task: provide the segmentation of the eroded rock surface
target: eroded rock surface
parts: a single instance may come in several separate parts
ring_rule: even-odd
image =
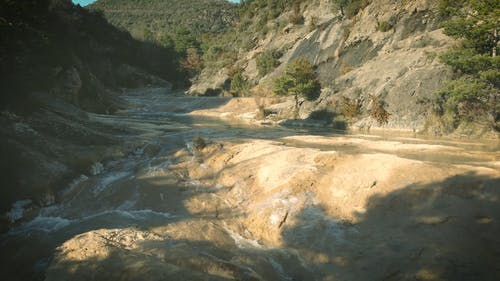
[[[500,254],[494,247],[500,242],[497,236],[500,226],[498,153],[462,148],[458,142],[421,143],[403,138],[387,141],[375,136],[319,136],[304,135],[286,137],[275,140],[248,140],[242,143],[216,142],[198,151],[181,150],[167,158],[176,160],[161,174],[144,173],[137,178],[154,186],[149,195],[162,197],[156,208],[167,208],[173,216],[170,221],[145,228],[102,229],[75,236],[59,247],[55,258],[47,273],[47,280],[162,280],[357,280],[391,279],[398,280],[495,280],[500,272],[498,265]],[[171,183],[181,187],[181,191],[172,188]]]

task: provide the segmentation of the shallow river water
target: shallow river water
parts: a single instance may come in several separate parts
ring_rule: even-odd
[[[425,139],[407,135],[371,134],[348,133],[326,129],[289,128],[272,126],[255,126],[210,117],[190,115],[192,110],[218,108],[229,101],[225,98],[208,98],[165,95],[156,90],[126,95],[130,108],[113,115],[91,115],[92,120],[125,129],[119,137],[126,141],[143,144],[128,156],[103,163],[96,175],[85,174],[78,177],[58,195],[58,200],[50,206],[32,210],[1,237],[3,280],[44,280],[58,246],[79,234],[102,229],[133,229],[149,230],[196,217],[188,208],[179,203],[188,200],[194,194],[180,191],[192,187],[199,191],[203,188],[220,188],[202,186],[198,179],[194,179],[185,174],[179,174],[176,181],[169,182],[170,168],[175,162],[175,152],[194,150],[192,140],[199,135],[212,143],[244,144],[253,141],[271,141],[291,149],[311,149],[323,152],[334,151],[343,155],[377,155],[381,153],[442,168],[464,165],[479,169],[499,170],[499,142],[464,141],[448,139]],[[370,269],[381,266],[381,271],[373,269],[375,280],[493,280],[500,275],[500,245],[493,235],[498,229],[498,207],[493,209],[483,206],[470,214],[480,220],[485,212],[485,222],[492,220],[488,225],[478,225],[473,221],[464,228],[471,232],[482,230],[487,233],[480,244],[498,248],[490,253],[472,252],[486,259],[484,268],[471,263],[471,259],[458,259],[465,264],[456,264],[448,256],[465,254],[466,250],[461,248],[454,253],[434,253],[424,247],[411,247],[404,243],[396,243],[404,231],[386,232],[393,244],[370,232],[377,231],[376,218],[353,227],[350,223],[321,218],[313,228],[307,225],[297,227],[301,232],[282,245],[279,252],[276,245],[270,246],[266,242],[243,233],[233,233],[234,228],[225,230],[242,251],[238,255],[247,255],[250,260],[257,256],[265,257],[266,262],[245,263],[253,271],[257,279],[276,280],[370,280]],[[415,258],[410,263],[417,263],[421,255],[431,261],[418,270],[405,263],[390,269],[391,259],[401,259],[402,255]],[[432,229],[445,222],[437,220],[434,226],[431,219],[428,227],[419,232],[424,246],[427,237],[432,236]],[[481,179],[486,188],[493,189],[499,183],[498,178]],[[227,254],[199,246],[191,246],[204,248],[203,252],[222,259]],[[440,150],[430,149],[406,148],[412,145],[443,146]],[[393,223],[384,220],[383,228],[397,228],[398,217]],[[328,232],[330,236],[307,236],[309,231]],[[314,216],[316,209],[306,209],[303,216]],[[21,201],[16,211],[16,216],[23,216]],[[155,181],[162,182],[170,189],[159,189]],[[269,246],[272,250],[257,252],[256,248]],[[245,278],[221,275],[222,280]],[[410,233],[417,225],[404,225]],[[373,217],[382,216],[385,211],[373,212]],[[500,204],[495,196],[488,204]],[[364,252],[360,250],[361,246],[374,247]],[[452,213],[446,220],[456,223]],[[464,182],[475,182],[475,178],[467,178]],[[341,246],[334,247],[340,240],[345,240]],[[281,222],[280,227],[287,219],[288,211]],[[313,237],[323,241],[307,241]],[[336,225],[344,234],[337,234]],[[282,231],[283,241],[288,234]],[[320,254],[308,255],[312,250]],[[489,190],[489,195],[499,193]],[[302,266],[303,270],[291,267]],[[432,200],[424,196],[421,200]],[[264,263],[272,269],[265,269]],[[445,204],[453,204],[454,199]],[[233,257],[231,264],[237,263]],[[399,204],[389,200],[390,204]]]

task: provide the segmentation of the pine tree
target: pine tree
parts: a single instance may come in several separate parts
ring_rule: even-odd
[[[318,98],[321,91],[321,86],[317,78],[313,67],[307,59],[301,58],[296,60],[287,66],[282,76],[281,76],[275,80],[274,92],[279,95],[293,95],[295,99],[295,117],[298,117],[299,103],[299,96],[300,96],[310,101]]]
[[[461,46],[448,52],[441,56],[442,61],[451,66],[455,73],[455,78],[451,81],[440,91],[443,113],[450,113],[455,116],[457,126],[463,120],[474,121],[486,118],[494,128],[500,131],[500,59],[497,55],[498,41],[498,31],[500,27],[500,0],[479,0],[461,1],[441,0],[440,4],[441,14],[449,18],[444,24],[444,32],[449,36],[461,40]]]

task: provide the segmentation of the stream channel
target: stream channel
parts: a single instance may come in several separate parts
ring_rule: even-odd
[[[1,237],[3,280],[181,280],[314,280],[500,280],[499,211],[499,142],[464,141],[448,139],[424,139],[409,135],[347,133],[326,128],[289,128],[277,126],[258,126],[188,113],[196,110],[217,108],[229,102],[228,98],[190,97],[179,95],[166,95],[154,89],[131,93],[124,97],[130,107],[113,115],[89,115],[94,121],[125,130],[118,136],[124,142],[143,143],[125,157],[96,164],[93,172],[78,177],[58,194],[55,204],[32,210]],[[397,181],[406,187],[396,191],[387,185],[393,182],[374,176],[367,188],[381,188],[379,198],[371,194],[362,214],[340,216],[343,204],[320,203],[320,184],[326,180],[312,182],[310,189],[302,187],[300,179],[287,183],[293,192],[283,187],[264,193],[288,206],[286,212],[268,215],[265,205],[253,214],[251,202],[239,209],[237,196],[252,198],[257,194],[234,195],[236,188],[217,181],[215,176],[207,182],[185,170],[192,166],[204,167],[215,161],[204,163],[196,158],[196,144],[192,140],[201,136],[208,144],[208,153],[224,155],[215,146],[234,148],[255,143],[259,148],[271,146],[278,151],[304,152],[305,159],[310,151],[325,157],[334,152],[342,162],[331,164],[341,173],[344,162],[367,159],[379,154],[385,157],[380,163],[395,171],[401,167],[416,167],[411,173],[439,171],[425,183],[425,175],[414,175],[412,185],[404,173],[398,172]],[[97,265],[69,265],[62,262],[69,255],[62,245],[80,235],[96,231],[111,241],[121,235],[156,235],[154,241],[162,241],[158,247],[137,246],[135,238],[122,247],[172,265],[174,269],[163,269],[161,277],[153,270],[155,262],[140,267],[144,277],[109,275],[104,271],[123,271],[136,265],[120,252],[113,258],[121,262],[102,261]],[[209,207],[214,196],[227,203],[227,208]],[[23,201],[20,201],[9,215],[23,216]],[[372,169],[368,160],[367,168],[359,167],[361,177]],[[98,252],[106,245],[88,245]],[[478,241],[473,243],[462,241],[472,237]],[[92,278],[83,271],[96,273]],[[111,234],[110,230],[128,230]],[[439,243],[447,244],[437,250]],[[196,203],[188,203],[196,196]],[[216,156],[205,155],[205,160]],[[454,186],[461,191],[450,191]],[[209,193],[212,197],[198,196]]]

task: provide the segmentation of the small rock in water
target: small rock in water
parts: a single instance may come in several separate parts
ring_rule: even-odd
[[[95,176],[100,174],[104,171],[104,167],[102,163],[98,162],[92,165],[90,169],[90,174]]]

